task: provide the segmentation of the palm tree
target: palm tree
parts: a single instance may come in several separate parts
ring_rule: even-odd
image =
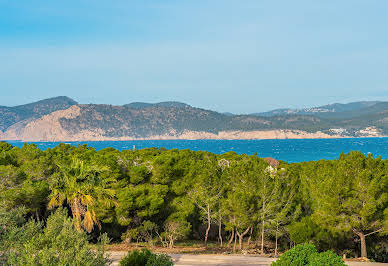
[[[91,163],[87,163],[75,157],[72,157],[70,164],[62,163],[58,164],[59,172],[52,178],[51,189],[50,200],[48,204],[49,209],[59,206],[62,206],[65,202],[70,206],[76,228],[80,231],[82,227],[88,232],[92,231],[94,225],[101,227],[93,208],[94,208],[97,200],[101,200],[109,204],[113,198],[114,194],[113,190],[107,188],[108,179],[101,178],[101,174],[109,170],[109,167],[101,166]]]

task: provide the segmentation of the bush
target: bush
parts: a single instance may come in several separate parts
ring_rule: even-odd
[[[331,251],[327,251],[322,253],[318,253],[314,245],[308,244],[303,245],[298,245],[284,253],[277,261],[272,263],[272,265],[277,266],[301,266],[305,265],[310,266],[343,266],[345,265],[341,257],[337,255]]]
[[[147,262],[146,266],[172,266],[173,264],[171,257],[166,254],[153,254],[153,255]]]
[[[146,249],[142,249],[141,251],[136,250],[131,252],[128,252],[127,256],[121,259],[120,264],[122,266],[171,266],[174,264],[173,263],[170,257],[166,254],[160,254],[160,255],[152,253],[150,250]]]
[[[331,251],[327,251],[325,252],[313,254],[310,257],[308,266],[326,266],[328,265],[333,266],[345,266],[345,264],[341,257],[337,255]]]
[[[151,251],[150,251],[147,249],[143,249],[140,251],[136,250],[131,252],[128,252],[127,256],[126,256],[120,260],[120,265],[123,266],[142,266],[146,265],[147,261],[149,260],[152,255]]]
[[[13,225],[1,238],[0,244],[2,257],[2,262],[7,265],[92,265],[101,266],[108,265],[109,261],[104,252],[104,246],[108,241],[106,235],[102,235],[95,251],[89,247],[87,234],[83,231],[79,231],[74,227],[73,220],[67,216],[66,210],[59,208],[52,215],[48,217],[46,227],[43,226],[43,223],[35,222],[31,220],[22,225],[18,224]]]
[[[306,245],[298,245],[284,253],[276,262],[272,263],[272,265],[280,266],[301,265],[308,265],[310,256],[317,253],[317,251],[314,245],[308,244],[304,244]]]

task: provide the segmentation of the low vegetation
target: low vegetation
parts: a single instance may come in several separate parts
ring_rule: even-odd
[[[164,254],[156,254],[147,249],[142,249],[141,251],[137,250],[128,252],[128,253],[125,257],[120,260],[120,266],[172,266],[173,264],[172,260],[168,255]]]
[[[272,266],[301,266],[305,265],[310,266],[346,266],[342,258],[331,251],[321,252],[323,253],[318,253],[316,247],[310,244],[306,244],[304,245],[298,245],[284,253],[277,261],[272,263]]]
[[[50,245],[61,249],[61,244],[50,243],[49,222],[66,211],[70,217],[62,220],[62,226],[73,233],[67,235],[83,241],[75,246],[81,251],[87,241],[97,243],[100,236],[106,234],[113,242],[142,243],[151,248],[156,245],[171,249],[180,241],[202,241],[204,247],[217,245],[220,251],[237,252],[244,250],[257,253],[277,255],[298,244],[314,244],[318,251],[330,250],[342,257],[366,257],[378,261],[388,261],[388,161],[354,151],[347,154],[341,154],[337,160],[324,160],[292,164],[229,152],[221,155],[187,150],[169,150],[153,148],[133,151],[129,150],[121,151],[109,148],[98,151],[85,145],[76,147],[64,144],[42,151],[32,144],[17,148],[5,143],[0,143],[0,206],[4,213],[24,213],[13,216],[6,224],[5,231],[11,225],[15,228],[27,227],[18,238],[26,239],[23,246],[31,249],[14,256],[12,252],[23,252],[10,246],[15,241],[1,235],[2,254],[8,259],[26,258],[37,252],[33,247],[47,247],[47,254],[51,254]],[[27,232],[40,236],[33,239]],[[332,253],[324,253],[329,260]]]
[[[95,250],[92,250],[89,246],[87,234],[83,231],[77,230],[74,226],[73,220],[67,216],[67,210],[60,208],[50,215],[45,223],[25,219],[26,209],[20,207],[10,211],[0,210],[0,221],[1,231],[0,240],[1,264],[10,265],[40,265],[44,266],[65,265],[107,265],[109,261],[105,254],[105,246],[107,243],[107,238],[106,234],[99,237]]]

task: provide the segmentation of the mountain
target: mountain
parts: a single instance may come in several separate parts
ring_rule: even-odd
[[[227,116],[233,116],[236,115],[230,112],[223,112],[222,114],[226,115]]]
[[[0,121],[9,121],[0,134],[0,139],[13,139],[33,141],[127,140],[132,139],[245,139],[280,138],[324,138],[354,136],[379,136],[388,135],[388,102],[361,102],[346,104],[335,104],[289,112],[287,109],[276,110],[259,115],[234,115],[230,113],[219,113],[214,111],[198,108],[179,102],[143,103],[137,102],[119,106],[100,104],[79,104],[67,97],[58,97],[23,106],[4,108],[13,108],[13,112],[24,110],[24,116],[19,115],[12,121],[4,119],[9,116],[0,114]]]
[[[316,107],[299,109],[288,109],[290,108],[277,109],[270,111],[259,113],[255,113],[251,115],[264,116],[268,117],[286,115],[310,115],[328,118],[346,118],[355,117],[366,114],[371,112],[377,112],[385,109],[387,102],[371,101],[361,101],[359,102],[353,102],[345,104],[337,103]]]
[[[19,122],[38,118],[44,115],[49,114],[55,111],[64,110],[72,106],[77,104],[77,102],[67,97],[63,96],[52,98],[39,101],[32,103],[12,107],[0,106],[0,130],[3,131],[10,127],[12,125]]]
[[[166,107],[179,108],[183,108],[190,107],[190,106],[184,103],[173,101],[167,101],[165,102],[153,103],[135,102],[128,104],[124,105],[124,107],[127,107],[135,109],[143,109],[153,107]]]

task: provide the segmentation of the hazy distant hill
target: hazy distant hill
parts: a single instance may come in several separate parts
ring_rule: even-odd
[[[44,140],[79,140],[132,139],[171,139],[230,138],[234,139],[247,138],[313,138],[351,136],[377,136],[388,135],[388,102],[361,102],[346,104],[335,104],[312,108],[298,110],[282,109],[260,114],[248,115],[234,115],[230,113],[222,113],[193,107],[184,103],[174,102],[166,102],[150,104],[136,102],[121,106],[98,104],[78,104],[74,101],[66,97],[57,97],[28,105],[13,107],[2,107],[5,111],[0,114],[0,121],[7,126],[2,127],[4,133],[0,135],[1,139]],[[14,113],[9,114],[10,110]]]
[[[388,135],[388,102],[374,101],[361,101],[359,102],[354,102],[346,104],[335,103],[318,107],[299,109],[278,109],[262,113],[256,113],[252,115],[270,117],[281,116],[287,116],[308,115],[320,118],[327,122],[330,128],[339,128],[346,129],[348,134],[346,135],[354,136],[356,132],[362,128],[371,127],[375,127],[381,130],[381,133]]]
[[[344,104],[336,103],[317,107],[298,109],[292,109],[288,108],[278,109],[266,112],[252,114],[252,115],[269,117],[283,115],[310,115],[328,118],[345,118],[354,117],[366,114],[372,112],[376,112],[381,111],[386,109],[388,102],[370,101],[361,101],[359,102],[355,102]]]
[[[77,102],[67,97],[63,96],[47,99],[32,103],[13,107],[0,106],[0,130],[4,131],[5,130],[12,125],[23,120],[32,119],[40,117],[58,110],[63,110],[68,108],[73,105],[77,105]]]
[[[317,114],[315,114],[322,117],[333,118],[353,118],[366,116],[371,115],[378,115],[384,113],[388,110],[388,102],[362,102],[363,104],[358,106],[358,108],[353,108],[352,110],[351,106],[347,106],[350,108],[344,108],[341,110],[340,108],[337,112],[332,112]],[[353,107],[357,107],[355,106],[353,105]]]
[[[165,101],[167,102],[153,103],[135,102],[128,104],[124,105],[124,107],[127,107],[135,109],[141,109],[153,107],[168,107],[181,108],[190,107],[190,106],[184,103],[172,101]]]

